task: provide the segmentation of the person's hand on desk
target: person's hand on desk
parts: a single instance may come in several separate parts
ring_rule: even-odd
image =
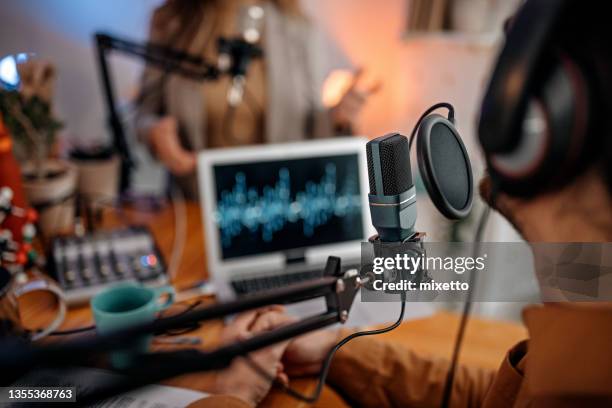
[[[150,127],[148,134],[148,141],[153,151],[159,160],[174,174],[179,176],[189,174],[195,170],[196,164],[196,157],[194,153],[183,148],[180,143],[178,133],[178,126],[176,120],[172,117],[163,117]]]
[[[338,330],[320,330],[293,339],[288,345],[282,360],[286,374],[293,377],[313,375],[319,374],[324,360],[329,352],[341,339],[341,332]]]
[[[253,406],[257,405],[268,393],[272,384],[264,378],[245,362],[244,359],[238,358],[232,363],[230,367],[218,373],[216,377],[214,393],[234,396]],[[241,314],[223,330],[221,337],[222,343],[230,343],[248,338],[262,332],[268,331],[292,322],[293,318],[284,314],[282,306],[272,306]],[[281,362],[281,358],[289,342],[285,342],[251,353],[249,357],[272,376],[276,377],[280,382],[289,383]]]

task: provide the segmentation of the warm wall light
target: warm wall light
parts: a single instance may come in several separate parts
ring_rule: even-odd
[[[324,82],[322,92],[322,104],[327,107],[332,107],[336,105],[350,85],[353,78],[353,72],[349,70],[333,70],[328,76]]]

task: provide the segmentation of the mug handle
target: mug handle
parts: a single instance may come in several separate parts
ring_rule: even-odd
[[[163,295],[167,295],[168,297],[167,301],[163,304],[160,305],[156,303],[155,308],[156,306],[156,312],[160,312],[166,309],[174,303],[175,295],[175,289],[171,286],[162,286],[164,287],[152,288],[155,295],[156,301]]]
[[[57,284],[44,276],[41,275],[20,284],[14,289],[15,297],[18,298],[27,293],[35,291],[48,291],[52,293],[57,297],[59,308],[54,320],[45,328],[37,332],[33,332],[30,336],[30,341],[36,341],[45,337],[60,327],[64,320],[66,315],[67,309],[65,296],[63,292]]]

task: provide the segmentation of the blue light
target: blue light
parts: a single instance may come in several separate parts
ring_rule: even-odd
[[[6,90],[11,91],[18,90],[20,83],[20,77],[18,69],[18,65],[26,62],[32,58],[34,54],[28,53],[17,53],[19,54],[4,56],[0,61],[0,87]]]
[[[25,62],[30,58],[31,54],[23,53],[19,53],[15,55],[15,60],[17,64],[20,64]]]
[[[7,90],[14,90],[18,88],[20,82],[20,78],[17,69],[17,65],[16,58],[12,55],[10,55],[5,57],[0,60],[0,85]]]

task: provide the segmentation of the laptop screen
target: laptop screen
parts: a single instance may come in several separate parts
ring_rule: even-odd
[[[238,164],[218,164],[213,166],[216,197],[216,208],[214,212],[214,221],[220,238],[221,258],[228,259],[246,256],[363,239],[362,194],[360,186],[359,163],[358,153],[340,155],[269,161],[255,161],[248,163],[242,161]]]

